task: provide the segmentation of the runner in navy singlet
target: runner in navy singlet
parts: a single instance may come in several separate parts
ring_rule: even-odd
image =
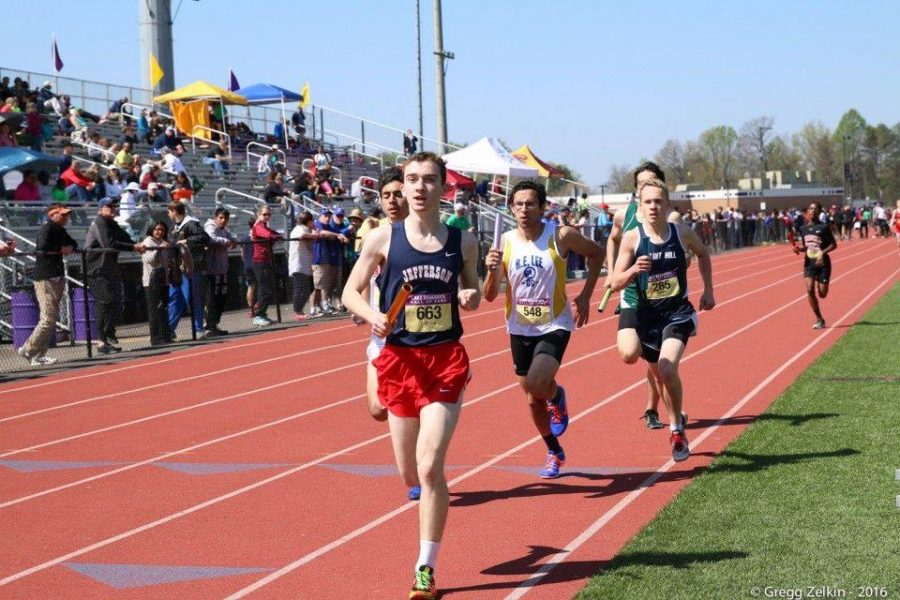
[[[370,323],[374,335],[386,338],[386,345],[374,362],[377,371],[379,400],[389,411],[388,418],[398,469],[408,486],[421,482],[420,517],[420,553],[416,565],[414,584],[409,596],[413,600],[430,600],[438,596],[434,582],[434,566],[447,517],[449,496],[443,462],[458,418],[469,373],[469,359],[459,339],[463,333],[458,310],[476,310],[481,297],[476,269],[477,243],[472,233],[444,226],[440,221],[439,207],[446,180],[446,167],[442,159],[431,153],[417,153],[404,166],[403,192],[409,204],[410,214],[403,222],[373,230],[364,240],[360,256],[349,277],[343,296],[344,306]],[[385,314],[403,283],[411,283],[412,293],[391,330]],[[380,292],[379,308],[373,308],[362,293],[379,264],[383,268],[377,279]]]
[[[689,455],[688,441],[684,431],[685,416],[683,412],[682,387],[678,369],[688,338],[696,333],[696,312],[688,299],[686,250],[691,250],[697,258],[704,286],[699,305],[700,310],[711,310],[715,304],[713,291],[711,262],[706,248],[688,225],[667,223],[666,218],[669,207],[668,190],[664,182],[655,179],[644,182],[639,190],[639,205],[643,224],[624,235],[612,278],[613,289],[621,289],[633,282],[637,283],[636,329],[641,343],[643,356],[665,389],[663,396],[669,413],[673,459],[677,461],[685,460]]]

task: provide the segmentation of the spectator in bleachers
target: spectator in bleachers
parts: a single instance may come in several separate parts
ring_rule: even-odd
[[[332,165],[332,160],[330,155],[326,153],[323,146],[319,145],[316,152],[313,157],[316,175],[324,175],[326,178],[330,176]]]
[[[120,197],[125,185],[121,177],[120,169],[114,167],[107,169],[106,176],[104,181],[105,195],[116,198]]]
[[[221,139],[217,145],[210,146],[203,160],[204,164],[211,165],[217,177],[224,177],[229,168],[231,158],[228,149],[228,145],[226,139]]]
[[[332,314],[337,311],[333,303],[333,290],[341,263],[342,245],[346,243],[347,239],[333,222],[333,209],[326,208],[313,223],[314,229],[319,233],[313,245],[313,253],[312,268],[314,291],[311,317],[319,314]]]
[[[107,112],[100,121],[101,124],[112,121],[119,121],[123,119],[121,112],[131,115],[131,111],[126,109],[123,111],[124,105],[129,102],[129,98],[127,96],[123,96],[111,104]]]
[[[25,171],[23,181],[17,187],[13,196],[13,200],[20,201],[39,201],[41,197],[40,189],[35,171],[29,169]]]
[[[98,201],[103,198],[109,196],[106,192],[105,179],[98,165],[91,165],[88,169],[84,171],[84,175],[93,182],[93,187],[89,192],[92,199]]]
[[[168,147],[164,147],[159,151],[162,158],[160,165],[164,171],[172,175],[176,175],[180,173],[186,172],[186,170],[178,155]]]
[[[17,98],[14,96],[8,96],[5,100],[1,106],[0,104],[0,114],[12,112],[19,112],[17,102]]]
[[[466,205],[461,203],[454,203],[454,214],[449,217],[445,223],[449,227],[454,227],[466,231],[473,231],[474,229],[469,219],[466,215],[467,211]]]
[[[205,223],[204,228],[210,239],[207,247],[205,260],[206,298],[206,316],[205,337],[225,335],[229,332],[218,327],[227,301],[228,293],[228,251],[236,247],[238,239],[236,235],[228,229],[230,214],[227,209],[220,207],[215,210],[214,216]]]
[[[110,162],[108,159],[109,155],[108,150],[109,145],[108,141],[102,138],[99,133],[95,131],[90,134],[87,144],[87,152],[88,158],[94,161],[103,163]]]
[[[37,179],[40,192],[40,197],[41,201],[52,201],[52,196],[53,186],[50,185],[50,174],[46,171],[42,170],[37,173]]]
[[[72,156],[74,151],[73,145],[68,141],[64,143],[62,150],[62,155],[59,160],[59,166],[58,173],[62,174],[71,167],[73,160]]]
[[[71,120],[70,110],[66,109],[63,112],[58,121],[57,125],[60,133],[64,136],[71,136],[71,134],[75,132],[76,128],[72,123]]]
[[[293,193],[297,196],[304,196],[311,199],[314,199],[315,195],[311,188],[311,178],[308,172],[302,171],[302,168],[298,168],[299,174],[294,180]]]
[[[84,245],[87,250],[113,250],[109,252],[89,252],[87,256],[87,272],[90,282],[90,289],[94,296],[100,345],[98,352],[102,354],[109,354],[122,351],[116,336],[115,320],[120,312],[121,302],[122,282],[118,262],[119,251],[132,251],[143,253],[145,247],[141,244],[135,244],[115,220],[118,209],[116,200],[106,197],[99,202],[98,215],[88,230]]]
[[[51,99],[55,98],[55,94],[52,89],[53,86],[51,80],[45,80],[42,86],[37,93],[37,100],[42,106],[46,106],[49,108],[46,103],[48,103]]]
[[[141,188],[146,190],[151,183],[159,183],[159,180],[161,169],[158,163],[148,162],[141,166],[141,173],[140,184]]]
[[[38,110],[37,104],[30,102],[27,106],[26,114],[25,131],[31,138],[30,148],[38,153],[42,150],[43,142],[43,119]]]
[[[272,173],[278,171],[278,146],[276,144],[267,149],[257,162],[257,173],[259,178],[264,179],[268,177]]]
[[[325,173],[316,173],[314,184],[311,189],[315,196],[316,197],[323,197],[319,199],[324,201],[335,196],[335,191],[330,180]]]
[[[139,142],[139,139],[133,122],[128,122],[123,125],[123,129],[115,144],[110,147],[111,152],[117,152],[127,143],[131,144],[132,148]]]
[[[411,156],[417,152],[418,144],[418,138],[411,129],[407,129],[407,130],[403,137],[403,147],[405,156]]]
[[[298,321],[309,319],[312,315],[304,313],[304,309],[312,293],[313,287],[312,264],[312,246],[319,234],[311,228],[314,217],[310,212],[304,211],[297,219],[296,226],[290,231],[288,270],[292,283],[293,320]]]
[[[16,137],[12,132],[9,123],[5,122],[0,123],[0,147],[14,147],[18,146]]]
[[[67,170],[59,176],[65,182],[67,199],[74,198],[83,203],[88,203],[92,198],[92,191],[94,190],[95,184],[81,169],[80,163],[73,162]]]
[[[140,214],[137,209],[138,200],[136,195],[141,191],[137,183],[131,182],[126,185],[121,191],[119,205],[120,209],[117,221],[124,230],[134,239],[136,233],[148,229],[144,226],[149,218],[145,219],[140,219]]]
[[[12,89],[10,85],[10,80],[8,76],[4,76],[0,81],[0,101],[6,101],[4,100],[12,94]]]
[[[175,273],[178,267],[174,255],[178,251],[178,247],[173,247],[168,240],[169,225],[161,219],[151,225],[143,244],[147,250],[142,257],[143,268],[142,281],[146,299],[151,346],[165,345],[171,341],[167,317],[169,273]]]
[[[132,153],[132,144],[126,141],[121,147],[115,157],[114,164],[118,167],[125,169],[129,169],[134,161],[134,156]]]
[[[40,309],[40,320],[27,341],[19,348],[18,353],[33,366],[42,366],[55,363],[58,359],[46,356],[59,316],[59,308],[65,287],[63,257],[77,248],[77,243],[65,229],[71,210],[59,204],[52,204],[47,211],[48,219],[38,231],[35,249],[39,254],[35,258],[35,264],[33,273],[34,289]]]
[[[291,122],[298,143],[305,137],[305,122],[306,118],[303,110],[299,105],[291,117]]]
[[[148,117],[149,111],[144,107],[137,118],[136,132],[139,139],[143,140],[148,144],[152,143],[150,124]]]
[[[273,135],[274,139],[280,142],[285,139],[286,123],[279,121],[275,123],[273,130]]]
[[[144,191],[138,194],[138,201],[142,204],[150,205],[150,207],[168,204],[169,200],[169,195],[167,190],[159,184],[155,182],[151,182],[147,187],[146,191]]]
[[[45,102],[44,106],[51,109],[54,116],[61,119],[67,117],[68,113],[71,108],[71,98],[67,95],[54,97]]]
[[[88,120],[81,109],[77,108],[73,108],[68,111],[68,119],[71,126],[71,133],[69,134],[72,139],[76,141],[81,141],[86,143],[88,139]]]
[[[178,283],[170,281],[169,296],[168,323],[173,340],[180,320],[186,309],[191,305],[193,306],[193,325],[195,331],[201,332],[203,327],[203,299],[201,291],[202,272],[205,266],[205,254],[210,238],[197,218],[187,214],[186,207],[182,202],[171,202],[168,206],[168,217],[173,223],[170,242],[186,247],[189,258],[185,263],[184,275]],[[190,297],[194,301],[189,304]]]
[[[190,179],[184,170],[176,175],[174,182],[172,183],[171,196],[173,200],[181,202],[188,202],[192,201],[194,195],[193,188]]]
[[[266,179],[266,185],[263,194],[263,198],[269,206],[284,205],[285,199],[290,197],[290,192],[283,189],[283,174],[275,172],[270,172]]]
[[[68,199],[67,195],[65,190],[66,186],[65,182],[61,178],[57,178],[51,192],[51,197],[54,202],[61,203],[66,203]]]
[[[177,156],[184,154],[184,149],[179,138],[176,135],[175,128],[170,126],[165,129],[163,133],[159,134],[155,139],[152,146],[151,153],[155,155],[160,155],[163,148],[166,148]]]
[[[254,315],[253,324],[259,327],[271,325],[272,321],[267,317],[267,310],[272,298],[274,291],[273,242],[281,239],[282,235],[268,226],[273,210],[266,204],[260,204],[257,210],[257,219],[252,228],[251,233],[252,240],[254,241],[252,259],[253,269],[258,288],[257,303],[254,307]]]

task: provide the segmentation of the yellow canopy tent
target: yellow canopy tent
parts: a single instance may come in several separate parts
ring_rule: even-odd
[[[193,83],[163,95],[158,96],[153,99],[155,103],[168,103],[178,128],[187,134],[198,137],[209,138],[209,126],[208,107],[210,102],[217,102],[223,105],[248,105],[247,99],[240,95],[204,81],[197,81]],[[194,132],[199,125],[205,128]]]
[[[528,145],[523,145],[516,150],[512,152],[512,155],[521,162],[537,169],[540,177],[548,178],[553,177],[561,177],[562,173],[557,169],[551,165],[543,161],[535,155]]]

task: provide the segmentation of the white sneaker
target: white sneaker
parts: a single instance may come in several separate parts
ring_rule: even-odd
[[[47,366],[57,363],[58,359],[53,357],[49,357],[44,355],[34,357],[30,361],[30,365],[33,367]]]
[[[24,346],[22,346],[18,348],[17,352],[20,357],[27,361],[31,361],[32,360],[32,356],[26,353],[25,350]]]

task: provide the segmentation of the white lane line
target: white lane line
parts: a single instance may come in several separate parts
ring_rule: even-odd
[[[545,564],[518,588],[507,596],[505,600],[517,600],[521,598],[576,550],[597,533],[617,515],[635,500],[672,468],[676,463],[670,459],[621,500],[612,508],[605,513],[555,555],[551,556]],[[774,371],[735,404],[711,426],[703,431],[691,444],[693,448],[697,447],[783,372],[834,331],[834,326],[825,330],[806,346]],[[841,317],[835,325],[842,323],[864,304],[880,289],[890,281],[890,279],[881,283]],[[900,268],[893,273],[892,278],[898,275]]]
[[[248,368],[288,358],[368,341],[368,337],[350,341],[274,357],[260,361],[239,365],[227,368],[145,386],[92,397],[63,404],[0,418],[0,423],[11,421],[102,400],[174,384],[220,374],[243,368]],[[718,284],[719,287],[768,272],[790,264],[783,264],[750,274]],[[481,330],[464,336],[464,339],[502,329],[505,325]],[[481,314],[496,312],[504,309],[496,309],[491,311],[486,311]],[[689,279],[699,281],[699,277]],[[599,294],[599,290],[595,290],[594,294]]]
[[[381,440],[388,438],[390,434],[386,433],[341,450],[329,454],[321,458],[217,497],[130,530],[0,579],[0,587],[87,553],[157,527],[294,474],[307,468],[364,447]],[[688,360],[718,345],[793,305],[807,296],[803,295],[723,338],[683,359]],[[539,440],[540,436],[535,436],[507,452],[448,482],[452,486],[487,468]],[[348,542],[376,526],[374,521],[329,544],[327,552]],[[516,387],[519,383],[511,383],[465,403],[466,407]],[[264,585],[274,579],[270,576],[239,591],[228,598],[239,598]],[[415,506],[411,501],[376,520],[379,525]],[[616,347],[612,345],[603,349],[566,362],[561,368],[580,362]],[[624,394],[623,390],[617,394],[572,418],[577,420]],[[875,258],[833,280],[837,281],[879,259]],[[297,568],[289,565],[277,571],[279,577]],[[644,383],[642,378],[625,389],[633,389]]]
[[[188,358],[207,355],[225,351],[262,345],[324,334],[344,329],[351,329],[358,326],[345,324],[327,329],[316,329],[286,336],[273,337],[242,343],[227,343],[214,348],[201,350],[194,352],[190,348],[185,352],[180,352],[176,355],[157,360],[143,361],[138,364],[131,364],[100,371],[95,371],[74,376],[61,378],[54,378],[39,382],[17,387],[0,388],[0,398],[4,395],[63,383],[101,376],[178,361]],[[487,314],[498,312],[503,309],[496,309],[490,311],[478,312],[473,314],[463,315],[463,320]],[[725,259],[735,257],[735,255],[727,255],[720,258],[717,263]],[[743,255],[747,262],[753,262],[750,255]],[[567,283],[567,287],[577,285],[579,281]]]
[[[270,423],[255,427],[192,447],[172,452],[165,455],[102,473],[66,484],[31,494],[27,496],[13,499],[0,504],[0,509],[63,490],[125,471],[178,454],[245,434],[253,432],[294,418],[292,416],[285,419],[280,419]],[[720,307],[724,306],[794,278],[794,275],[789,276],[730,299],[717,305]],[[228,400],[255,393],[259,391],[264,391],[295,383],[295,379],[262,388],[213,400],[218,401]],[[590,327],[615,318],[613,315],[596,320],[584,327]],[[472,363],[507,352],[503,350],[474,359]],[[82,435],[91,435],[112,429],[106,428],[95,432],[88,432]],[[721,286],[756,274],[752,274],[747,276],[719,284]],[[184,410],[199,406],[204,406],[210,402],[206,402],[179,410]],[[64,441],[68,441],[72,438],[67,438],[63,440],[51,442],[45,445],[52,445]],[[9,452],[11,454],[30,450],[33,448],[28,448]],[[344,401],[339,401],[327,406],[331,407],[340,405]],[[121,424],[115,428],[127,426],[135,422]],[[779,267],[774,267],[762,272],[768,272]],[[147,417],[136,422],[142,422],[150,419]],[[305,412],[301,415],[312,413]],[[156,416],[164,416],[171,413]],[[1,458],[7,455],[0,455]]]
[[[388,520],[415,506],[415,503],[410,502],[379,518],[304,556],[227,597],[227,600],[236,600],[256,591],[264,586],[377,527]],[[722,338],[685,357],[682,362],[690,360],[769,319],[774,315],[807,298],[804,294]],[[448,482],[448,486],[452,486],[519,452],[528,446],[541,440],[540,436],[535,436]],[[645,380],[642,378],[602,401],[592,406],[571,418],[570,422],[577,421],[622,396],[626,393],[643,385]],[[869,261],[833,280],[836,281],[884,257],[879,257]],[[579,358],[575,361],[567,362],[563,367],[583,359]]]

